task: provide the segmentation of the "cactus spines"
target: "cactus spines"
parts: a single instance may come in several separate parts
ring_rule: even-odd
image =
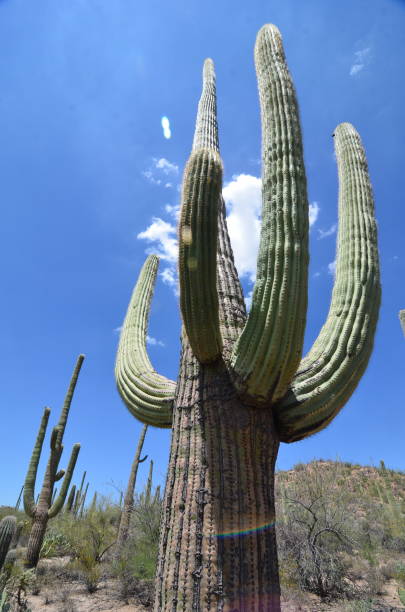
[[[56,516],[63,507],[70,484],[80,448],[79,444],[74,444],[66,472],[57,469],[59,464],[63,450],[63,438],[72,399],[81,367],[85,356],[80,355],[77,360],[64,402],[58,423],[51,433],[50,448],[50,453],[41,490],[36,502],[34,493],[38,466],[42,449],[50,412],[49,408],[45,408],[29,465],[24,486],[24,508],[26,513],[33,521],[27,548],[27,554],[25,564],[28,569],[37,565],[42,544],[48,520]],[[54,497],[55,482],[63,478],[58,496]]]
[[[262,229],[251,312],[247,316],[226,226],[224,203],[220,193],[221,169],[217,129],[214,68],[211,59],[204,64],[202,95],[199,104],[192,152],[185,171],[179,229],[180,302],[183,322],[181,363],[176,388],[171,388],[172,442],[163,510],[155,594],[155,612],[173,612],[190,609],[280,611],[280,594],[274,522],[274,468],[280,441],[291,442],[304,438],[327,426],[351,395],[367,365],[371,352],[381,299],[374,208],[365,155],[359,136],[351,124],[341,123],[334,132],[339,179],[339,227],[335,286],[327,319],[310,352],[302,359],[307,303],[308,235],[308,206],[298,108],[278,28],[266,24],[257,35],[255,53],[262,117]],[[145,372],[158,377],[150,368],[139,365],[141,340],[146,335],[146,319],[136,315],[120,341],[116,368],[118,388],[132,413],[141,420],[155,425],[161,404],[152,400],[143,378]],[[148,259],[142,271],[133,304],[145,312],[149,307],[153,286],[150,269],[156,263]],[[199,287],[191,273],[196,261],[203,278]],[[135,405],[140,397],[141,409],[131,407],[130,394]],[[150,412],[146,421],[142,401]],[[211,229],[216,216],[217,229]]]
[[[308,201],[297,102],[291,77],[286,64],[280,34],[274,25],[265,25],[258,33],[255,49],[255,56],[260,98],[262,123],[262,224],[257,267],[257,275],[253,293],[252,306],[244,329],[234,347],[231,363],[241,390],[245,387],[246,394],[257,402],[275,402],[284,395],[300,361],[306,320],[308,251]]]
[[[145,458],[141,459],[140,458],[148,426],[144,423],[139,439],[132,465],[124,500],[117,537],[115,554],[117,558],[122,550],[128,537],[130,524],[134,503],[134,493],[139,463],[145,460]],[[120,508],[122,505],[122,501],[120,501]]]
[[[0,522],[0,571],[5,561],[11,543],[16,533],[17,529],[17,524],[16,517],[12,516],[5,516]]]
[[[217,359],[222,353],[222,342],[219,324],[218,295],[216,285],[216,269],[218,222],[218,211],[222,187],[222,166],[220,158],[216,151],[208,149],[196,149],[189,158],[184,174],[181,214],[179,229],[179,261],[180,305],[186,333],[194,353],[201,363],[208,363]]]
[[[371,352],[380,303],[380,285],[374,207],[365,154],[358,134],[350,124],[344,122],[335,129],[334,140],[340,180],[339,199],[339,229],[337,247],[336,276],[329,313],[326,321],[312,348],[300,364],[288,392],[274,409],[281,440],[287,442],[295,441],[312,434],[326,426],[344,405],[355,389],[367,365]]]
[[[156,373],[151,364],[146,351],[146,331],[151,299],[158,266],[158,258],[152,254],[147,259],[143,267],[132,295],[121,333],[115,369],[118,390],[128,409],[142,422],[160,427],[171,427],[171,409],[175,386],[174,382]]]

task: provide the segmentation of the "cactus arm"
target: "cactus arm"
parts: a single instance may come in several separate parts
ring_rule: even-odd
[[[171,427],[171,410],[175,387],[175,383],[167,378],[156,373],[151,364],[146,351],[146,338],[147,324],[151,300],[158,267],[158,258],[154,255],[149,255],[143,267],[131,298],[121,333],[116,359],[115,372],[118,391],[130,412],[139,420],[147,424],[163,427]]]
[[[65,470],[62,469],[57,472],[54,479],[54,482],[56,482],[62,479],[65,474]]]
[[[179,229],[179,263],[180,305],[184,326],[195,357],[202,363],[208,363],[216,360],[221,355],[222,345],[219,323],[218,298],[216,283],[218,216],[218,207],[220,200],[222,184],[222,164],[217,151],[208,149],[199,149],[193,151],[187,163],[184,175],[181,211]]]
[[[76,386],[78,378],[85,356],[82,353],[77,359],[67,392],[65,398],[60,417],[57,427],[60,429],[61,435],[62,440],[64,433],[70,408],[73,396]]]
[[[192,149],[195,151],[201,148],[207,148],[219,152],[218,130],[217,121],[216,98],[216,89],[214,65],[212,59],[208,58],[204,61],[203,74],[203,89],[201,97],[199,101],[196,124]]]
[[[233,350],[231,365],[236,375],[236,385],[242,393],[260,403],[276,400],[284,395],[300,362],[304,336],[307,302],[308,236],[308,205],[298,109],[294,88],[285,60],[280,33],[274,25],[266,25],[259,32],[256,43],[255,56],[262,116],[262,159],[263,163],[262,188],[262,225],[256,277],[251,309],[245,327]]]
[[[399,310],[399,315],[400,323],[405,337],[405,310],[401,310],[400,312]]]
[[[325,427],[334,417],[352,394],[366,367],[371,353],[380,303],[380,290],[377,237],[372,190],[368,175],[366,157],[359,136],[351,124],[344,123],[337,126],[334,137],[339,176],[339,228],[337,250],[336,278],[328,317],[319,335],[310,351],[302,361],[289,391],[275,408],[275,416],[282,442],[290,442],[301,439]]]
[[[65,512],[72,512],[74,499],[75,499],[76,487],[74,484],[71,489],[65,505]]]
[[[208,226],[204,231],[208,242],[213,246],[215,239],[217,252],[215,264],[213,249],[216,247],[205,248],[212,271],[209,277],[209,281],[206,292],[203,297],[208,298],[203,301],[201,308],[212,312],[215,323],[210,323],[215,346],[218,352],[222,349],[224,358],[228,360],[234,343],[244,325],[246,317],[245,303],[236,269],[226,224],[226,213],[224,201],[220,194],[217,202],[213,201],[209,212],[213,219],[215,214],[217,218],[217,227],[212,232]],[[193,145],[193,154],[204,149],[209,150],[214,157],[216,151],[219,155],[219,144],[217,120],[216,89],[214,65],[210,58],[204,61],[202,94],[199,101]],[[213,275],[214,265],[216,269],[216,292],[213,283]],[[220,159],[218,156],[216,172],[219,176],[219,165]],[[200,293],[201,287],[197,287]]]
[[[80,449],[80,444],[75,444],[73,447],[70,459],[60,490],[59,495],[51,506],[48,511],[48,518],[52,518],[56,516],[62,508],[65,502],[67,492],[69,488],[75,466]]]
[[[50,413],[50,409],[46,407],[43,414],[40,425],[35,444],[29,465],[24,485],[23,500],[25,513],[31,518],[34,517],[36,507],[35,500],[35,484],[38,466]]]

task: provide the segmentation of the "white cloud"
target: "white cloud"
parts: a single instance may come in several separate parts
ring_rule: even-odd
[[[158,247],[157,255],[162,259],[171,262],[176,262],[178,249],[176,234],[176,227],[157,217],[152,218],[152,224],[144,231],[139,233],[137,236],[138,239],[143,239],[153,243],[157,243]]]
[[[180,204],[175,205],[171,205],[167,204],[165,207],[166,212],[173,217],[176,221],[179,219],[180,211]]]
[[[261,179],[251,175],[239,174],[223,188],[223,196],[228,210],[227,223],[235,258],[235,263],[240,277],[247,276],[253,282],[256,274],[256,263],[260,234],[261,190]]]
[[[335,233],[337,228],[337,224],[336,223],[332,225],[328,230],[318,229],[318,239],[323,239]]]
[[[314,202],[309,204],[309,223],[310,227],[316,222],[319,214],[320,208],[317,202]]]
[[[159,346],[164,347],[165,345],[162,341],[158,340],[155,338],[148,335],[147,334],[146,341],[148,345],[156,346]]]
[[[151,170],[147,170],[147,171],[142,172],[143,176],[151,183],[154,184],[159,185],[163,182],[159,179],[156,179],[153,175],[152,171]]]
[[[227,224],[234,254],[235,262],[240,278],[246,278],[253,284],[256,274],[256,265],[260,236],[261,214],[261,179],[252,175],[241,174],[234,176],[230,182],[223,187],[223,196],[227,206]],[[164,283],[173,288],[175,295],[179,294],[177,268],[178,244],[175,226],[158,217],[154,217],[151,224],[142,232],[138,234],[138,238],[154,244],[154,248],[147,249],[147,253],[154,252],[169,264],[160,274]],[[317,201],[309,204],[309,222],[311,226],[316,222],[320,209]],[[177,221],[180,213],[180,205],[165,204],[165,210],[171,217]],[[251,290],[245,300],[248,308],[250,308],[252,296]],[[160,162],[160,169],[167,166],[162,160],[154,160]]]
[[[122,330],[122,326],[120,326],[116,328],[115,327],[113,331],[116,333],[120,333]]]
[[[244,299],[247,311],[249,312],[251,308],[253,294],[253,290],[250,290],[248,294],[246,295]]]
[[[169,120],[166,116],[163,116],[161,119],[161,125],[163,130],[163,134],[166,139],[170,139],[171,137],[170,121]]]
[[[335,277],[336,271],[336,260],[333,260],[335,261],[329,263],[328,266],[328,272],[331,276]]]
[[[368,47],[358,51],[354,55],[354,60],[352,65],[350,69],[350,76],[354,76],[360,72],[370,61],[370,53],[371,49],[372,48]]]
[[[158,158],[153,158],[154,164],[157,169],[161,169],[165,175],[173,174],[178,174],[179,170],[178,166],[164,158],[156,159]]]
[[[179,169],[177,165],[164,158],[153,158],[153,165],[146,170],[142,172],[143,176],[152,184],[165,186],[163,187],[168,188],[172,188],[173,186],[172,182],[168,181],[167,178],[170,175],[177,176],[179,172]]]

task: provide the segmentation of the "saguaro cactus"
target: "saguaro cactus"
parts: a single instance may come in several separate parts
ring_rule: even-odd
[[[147,456],[141,458],[141,454],[147,429],[147,425],[144,425],[141,432],[135,454],[131,468],[130,474],[124,499],[124,504],[122,509],[116,544],[115,557],[119,556],[128,538],[130,523],[134,505],[134,494],[137,475],[139,464],[146,460]]]
[[[380,289],[374,207],[365,154],[358,134],[348,122],[337,126],[334,136],[339,178],[339,225],[335,287],[327,320],[309,353],[301,359],[307,305],[308,229],[308,202],[297,103],[278,28],[267,24],[258,33],[255,52],[262,116],[262,225],[256,277],[251,310],[247,316],[226,227],[224,202],[221,196],[221,164],[218,144],[214,66],[211,60],[206,60],[192,153],[185,169],[179,232],[180,303],[183,322],[181,363],[177,384],[155,373],[146,353],[146,324],[159,259],[150,255],[143,268],[129,305],[120,340],[116,364],[117,387],[128,408],[140,421],[161,427],[172,425],[172,442],[164,503],[156,586],[155,611],[210,610],[255,612],[280,610],[278,567],[274,521],[274,467],[280,441],[288,443],[308,437],[328,425],[352,394],[369,361],[379,309]]]
[[[50,442],[50,453],[40,494],[37,503],[35,503],[35,485],[38,466],[50,413],[50,408],[45,408],[24,484],[24,508],[27,515],[33,519],[31,531],[27,547],[27,554],[25,563],[26,567],[34,567],[38,564],[39,555],[45,533],[48,520],[56,516],[63,507],[70,484],[80,448],[80,444],[74,444],[66,472],[58,469],[59,464],[63,450],[62,442],[73,395],[84,356],[79,355],[65,399],[57,426],[53,429]],[[63,478],[63,482],[58,495],[52,504],[53,491],[55,483]]]
[[[12,516],[5,516],[0,522],[0,570],[1,570],[7,555],[9,548],[17,530],[17,524],[16,517]]]

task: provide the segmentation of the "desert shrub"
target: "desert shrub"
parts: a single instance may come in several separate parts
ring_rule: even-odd
[[[314,593],[326,599],[357,595],[358,591],[350,577],[349,569],[343,553],[349,553],[355,544],[353,526],[349,519],[353,495],[345,485],[341,464],[329,462],[312,462],[306,466],[300,468],[299,477],[290,483],[283,483],[277,487],[277,532],[282,583],[291,585],[298,584],[301,589]]]
[[[62,533],[51,526],[51,528],[47,530],[41,549],[40,554],[40,558],[49,558],[59,556],[71,555],[74,551],[68,537],[63,533]]]

